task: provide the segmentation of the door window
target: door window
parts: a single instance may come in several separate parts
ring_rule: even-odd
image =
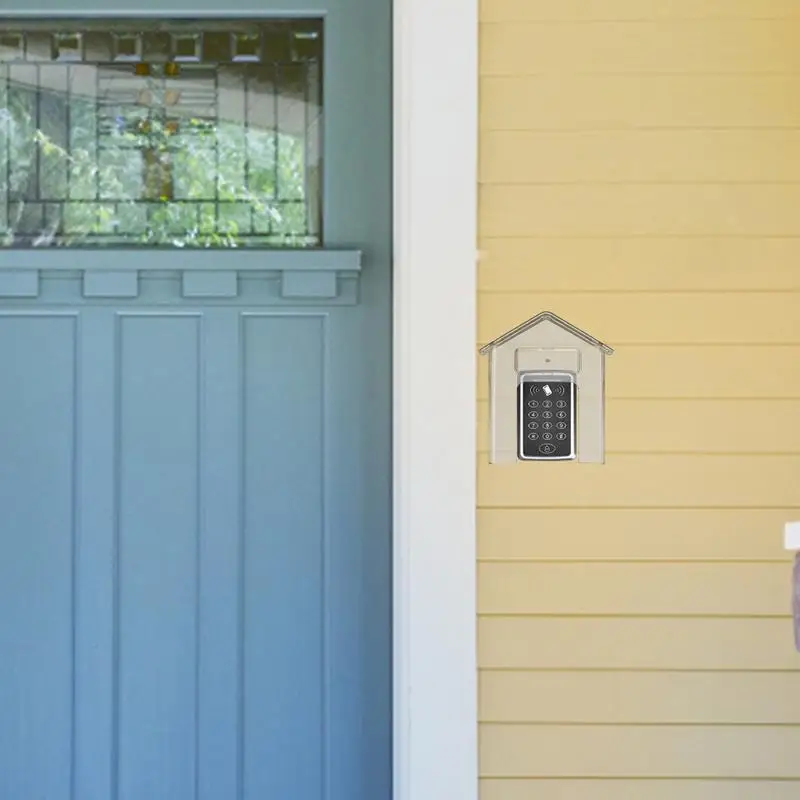
[[[317,19],[180,21],[134,21],[15,22],[0,34],[0,245],[7,248],[60,246],[219,247],[312,247],[321,245],[322,21]]]

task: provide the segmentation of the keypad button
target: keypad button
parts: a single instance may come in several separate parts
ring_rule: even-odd
[[[559,430],[565,430],[567,427],[567,423],[563,422],[558,422],[555,427]]]
[[[553,423],[551,422],[544,422],[541,427],[545,430],[549,430],[553,428]]]
[[[539,402],[537,401],[531,401],[527,404],[529,408],[535,409],[539,407]]]
[[[557,449],[557,446],[551,443],[540,444],[538,448],[539,452],[543,455],[551,455],[555,453]]]
[[[553,417],[553,412],[547,411],[546,411],[542,413],[542,418],[547,419],[549,419]]]
[[[542,402],[542,407],[545,408],[551,408],[553,404],[552,401],[548,400]]]
[[[528,424],[528,428],[532,430],[538,429],[539,427],[539,423],[534,421],[535,422],[529,422]]]
[[[553,434],[548,432],[542,434],[542,439],[546,441],[552,440],[553,438]]]
[[[539,434],[535,432],[528,434],[528,439],[533,440],[538,440],[539,436]]]
[[[560,432],[556,434],[556,440],[559,441],[566,441],[567,437],[568,437],[567,433],[561,432]]]
[[[556,402],[556,408],[557,408],[561,409],[566,408],[567,404],[565,400],[560,400]]]
[[[566,419],[567,417],[567,412],[565,411],[560,411],[556,412],[556,417],[559,419]]]

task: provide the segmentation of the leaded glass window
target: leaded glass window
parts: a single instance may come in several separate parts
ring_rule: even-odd
[[[322,24],[318,19],[258,21],[60,21],[56,23],[0,21],[0,243],[7,248],[60,246],[217,247],[312,247],[322,244],[321,217]]]

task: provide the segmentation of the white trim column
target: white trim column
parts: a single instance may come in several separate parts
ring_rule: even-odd
[[[394,309],[394,800],[476,800],[478,791],[477,737],[475,486],[477,99],[477,88],[478,0],[394,0],[395,228]]]

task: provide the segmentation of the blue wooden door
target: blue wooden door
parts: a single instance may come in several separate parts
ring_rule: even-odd
[[[0,19],[0,714],[0,798],[11,800],[383,800],[390,797],[390,12],[388,0],[328,0],[317,8],[286,0],[268,18],[269,4],[243,0],[228,8],[209,0],[171,0],[168,11],[159,0],[113,9],[106,0],[38,0],[35,19]]]

